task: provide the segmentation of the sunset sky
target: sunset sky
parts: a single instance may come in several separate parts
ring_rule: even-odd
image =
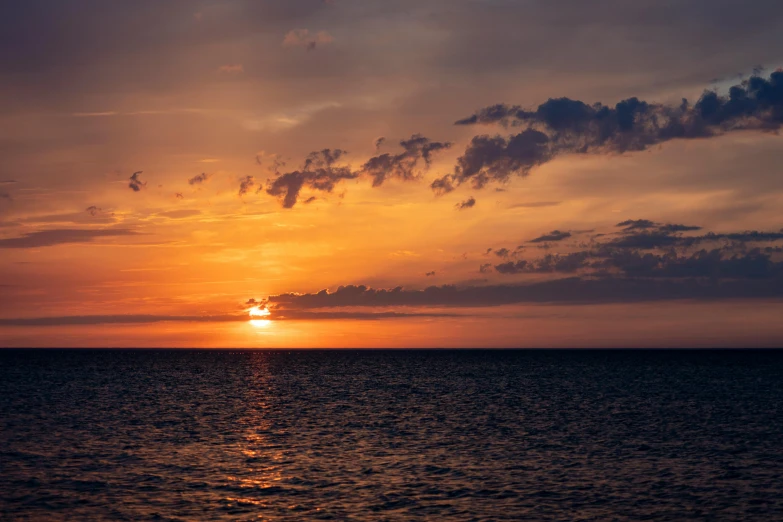
[[[783,3],[778,0],[119,0],[24,0],[4,5],[0,26],[0,346],[170,347],[565,347],[780,346],[783,342],[783,149]]]

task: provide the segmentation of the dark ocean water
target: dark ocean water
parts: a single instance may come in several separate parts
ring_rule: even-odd
[[[381,351],[255,352],[201,351],[0,351],[0,520],[298,520],[321,519],[350,520],[783,520],[783,352],[737,351],[586,351]]]

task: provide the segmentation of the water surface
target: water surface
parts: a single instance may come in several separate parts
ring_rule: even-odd
[[[783,352],[753,351],[44,351],[0,350],[0,518],[12,520],[106,519],[119,520],[411,520],[783,520]]]

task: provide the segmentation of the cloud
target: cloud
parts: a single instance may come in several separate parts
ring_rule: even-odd
[[[231,74],[239,74],[244,72],[243,64],[229,64],[227,65],[223,65],[218,68],[218,72],[222,73]]]
[[[546,234],[529,241],[531,243],[535,243],[552,242],[561,241],[568,238],[572,237],[572,234],[569,232],[562,232],[558,230],[554,230],[548,234]]]
[[[625,231],[642,230],[647,230],[654,229],[660,232],[669,233],[701,230],[703,228],[699,226],[692,226],[680,224],[664,224],[656,223],[650,220],[642,219],[636,220],[627,220],[617,224],[616,226],[624,228]]]
[[[456,208],[459,210],[463,210],[473,208],[476,204],[476,199],[472,197],[468,198],[468,199],[456,204]]]
[[[93,205],[94,206],[87,207],[85,211],[91,216],[95,217],[96,216],[102,213],[102,209],[98,207]]]
[[[236,314],[193,316],[134,314],[136,315],[98,315],[41,317],[0,319],[0,326],[7,327],[28,327],[32,326],[45,327],[75,325],[139,324],[151,324],[165,322],[209,323],[234,322],[249,322],[248,314]],[[302,310],[282,312],[268,319],[276,321],[303,320],[379,320],[418,317],[455,317],[457,314],[443,313],[415,312],[363,312],[359,311],[345,312],[340,311],[326,312],[319,312]]]
[[[240,186],[238,194],[240,196],[247,194],[255,185],[255,180],[254,176],[248,176],[250,175],[240,178]]]
[[[199,210],[195,209],[184,209],[180,210],[176,210],[161,212],[156,215],[166,217],[172,219],[180,219],[197,216],[203,213]]]
[[[283,45],[289,47],[302,47],[310,51],[316,49],[316,47],[332,43],[334,39],[330,34],[324,31],[320,31],[316,33],[312,33],[307,29],[296,29],[287,33],[283,41]]]
[[[53,246],[64,244],[79,243],[88,243],[100,238],[109,237],[117,237],[138,235],[135,231],[127,229],[55,229],[41,231],[31,232],[19,237],[12,238],[0,239],[0,249],[5,248],[21,249],[26,248],[35,248]]]
[[[739,130],[778,131],[783,123],[783,70],[778,70],[766,78],[755,75],[740,84],[732,86],[725,97],[713,91],[705,91],[693,106],[685,99],[678,105],[668,105],[643,101],[634,97],[619,102],[612,107],[598,103],[591,105],[567,98],[551,98],[534,110],[526,110],[520,106],[499,104],[479,110],[474,115],[457,121],[456,125],[496,124],[527,127],[522,131],[509,137],[481,135],[473,138],[452,173],[437,180],[432,187],[438,193],[446,192],[463,183],[470,182],[474,188],[481,188],[492,182],[504,183],[513,175],[527,175],[533,168],[549,161],[562,154],[577,153],[611,154],[645,150],[655,145],[678,139],[708,138]]]
[[[556,206],[560,205],[560,202],[548,201],[543,201],[541,202],[535,202],[519,203],[510,205],[509,208],[513,209],[516,208],[540,208],[547,207]]]
[[[741,243],[775,241],[783,238],[783,232],[768,232],[750,231],[727,233],[714,233],[710,232],[702,235],[684,235],[680,233],[702,230],[700,226],[677,224],[666,224],[656,223],[649,220],[629,220],[618,224],[617,227],[624,227],[622,234],[606,243],[607,246],[617,248],[629,248],[648,249],[670,247],[691,247],[703,243],[724,241]]]
[[[188,180],[189,185],[193,186],[194,185],[200,185],[207,182],[212,176],[212,174],[202,173],[201,174],[193,177]]]
[[[84,112],[72,113],[72,116],[77,117],[83,117],[87,118],[92,117],[107,117],[119,115],[120,113],[113,111],[105,111],[101,112]]]
[[[530,128],[508,139],[498,136],[492,137],[484,135],[474,137],[462,156],[458,158],[454,172],[437,179],[431,184],[431,188],[438,194],[450,192],[457,186],[469,180],[474,188],[481,189],[491,182],[506,182],[512,174],[526,175],[533,167],[548,162],[552,157],[552,150],[549,136],[541,131]]]
[[[336,163],[347,153],[342,149],[325,149],[310,154],[305,161],[301,169],[279,175],[269,183],[266,192],[270,195],[281,198],[282,206],[286,208],[293,208],[297,203],[301,190],[306,187],[310,189],[325,192],[332,192],[338,182],[344,180],[357,178],[358,174],[346,166],[337,166]]]
[[[51,326],[78,325],[125,324],[146,324],[162,322],[218,322],[247,321],[247,315],[187,316],[157,315],[149,315],[140,314],[136,315],[107,315],[73,316],[41,317],[9,319],[0,319],[0,326],[38,326],[42,327]]]
[[[586,276],[621,278],[709,278],[713,280],[759,279],[783,279],[783,261],[772,256],[779,253],[778,248],[763,244],[783,240],[783,232],[768,232],[750,231],[729,233],[685,235],[681,232],[701,230],[701,227],[676,224],[661,224],[646,220],[629,220],[616,225],[625,228],[617,235],[607,236],[602,234],[594,237],[589,245],[582,245],[583,250],[548,254],[542,258],[512,261],[496,265],[494,270],[503,275],[560,273],[569,274],[578,272]],[[556,231],[549,236],[563,235]],[[607,238],[597,241],[598,236]]]
[[[325,290],[311,294],[278,294],[252,304],[269,307],[277,317],[300,318],[310,311],[328,307],[330,314],[343,307],[478,307],[520,303],[603,303],[682,299],[783,298],[783,246],[768,244],[783,240],[783,231],[750,231],[685,235],[702,229],[698,226],[639,220],[624,221],[616,225],[622,231],[612,234],[601,234],[603,241],[593,241],[582,250],[549,254],[540,258],[509,261],[493,266],[489,263],[480,266],[481,273],[497,272],[502,275],[543,274],[572,276],[524,284],[506,284],[483,286],[432,286],[422,290],[407,290],[403,288],[375,289],[360,285],[343,286],[332,292]],[[660,242],[626,241],[639,236],[670,238],[661,250]],[[539,238],[544,241],[568,237],[568,232],[555,231]],[[486,250],[506,259],[513,252],[506,248]],[[436,275],[433,271],[426,273],[427,278]],[[712,245],[692,250],[693,246]]]
[[[649,220],[643,219],[637,220],[627,220],[617,224],[616,227],[623,227],[627,230],[644,229],[655,228],[655,223]]]
[[[300,169],[290,172],[279,174],[269,182],[266,191],[269,195],[280,197],[283,208],[294,208],[303,188],[317,191],[331,193],[339,182],[358,178],[363,176],[371,178],[373,187],[380,187],[387,179],[398,179],[409,181],[419,179],[430,166],[434,155],[450,147],[451,143],[435,142],[419,134],[415,134],[409,139],[398,142],[403,150],[396,154],[385,153],[371,157],[356,171],[345,165],[338,165],[347,153],[341,149],[324,149],[310,154]]]
[[[133,173],[129,180],[129,188],[135,192],[139,192],[141,190],[146,187],[147,183],[142,181],[139,177],[144,171],[139,171]]]
[[[7,184],[15,184],[19,182],[15,180],[14,180],[0,180],[0,185]]]
[[[300,294],[283,294],[270,296],[266,302],[276,315],[325,308],[335,310],[340,308],[369,307],[489,307],[504,305],[530,303],[560,303],[585,304],[636,302],[681,299],[695,299],[710,300],[744,298],[783,298],[783,280],[779,279],[773,281],[739,280],[724,281],[688,279],[681,281],[672,281],[664,279],[616,278],[587,279],[576,277],[569,277],[528,284],[510,284],[462,287],[454,285],[431,286],[421,290],[407,290],[402,287],[387,289],[375,289],[360,285],[342,286],[332,292],[325,290],[316,293]]]
[[[576,252],[562,255],[556,254],[549,254],[538,260],[534,261],[521,260],[514,262],[509,262],[498,265],[494,267],[497,272],[503,274],[536,273],[572,273],[584,268],[584,262],[589,258],[589,254],[585,252]]]
[[[418,179],[423,171],[418,170],[419,165],[423,162],[425,171],[430,167],[433,155],[439,152],[450,148],[452,144],[448,142],[434,142],[420,134],[416,134],[405,140],[398,142],[404,150],[396,155],[387,153],[375,156],[369,159],[361,168],[362,173],[371,177],[373,187],[381,186],[388,178],[395,178],[405,180],[411,180]]]

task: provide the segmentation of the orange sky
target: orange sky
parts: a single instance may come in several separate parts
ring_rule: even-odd
[[[72,4],[38,0],[14,7],[1,23],[0,95],[0,293],[0,346],[358,347],[779,345],[783,341],[781,245],[781,136],[783,105],[775,68],[781,65],[783,6],[759,1],[735,17],[666,2],[612,2],[603,13],[569,0],[558,10],[544,2],[460,1],[409,2],[292,0],[288,2],[231,0]],[[270,304],[270,323],[258,328],[246,322],[248,300],[290,293],[311,294],[348,285],[416,291],[432,286],[513,288],[567,278],[597,281],[597,291],[565,290],[555,296],[492,301],[431,302],[414,293],[389,305],[364,295],[313,307],[302,300]],[[594,139],[590,122],[561,131],[536,107],[561,97],[609,106],[636,96],[669,115],[688,97],[687,121],[698,120],[685,140],[653,136],[637,113],[633,130],[579,152],[571,142]],[[529,127],[549,136],[547,157],[525,169],[503,161],[528,161],[510,147],[502,159],[486,156],[482,172],[496,176],[482,187],[473,176],[441,196],[429,186],[469,159],[478,135],[509,139]],[[312,173],[307,154],[326,149],[348,151],[324,172],[340,168],[351,175],[322,190],[306,181],[292,209],[269,188],[285,173]],[[713,120],[695,105],[706,88],[725,96],[732,85],[744,86],[757,107]],[[454,125],[455,121],[498,103],[517,105],[532,115],[481,125]],[[417,160],[406,176],[388,166],[381,186],[374,186],[367,164],[382,156]],[[627,292],[611,298],[599,286],[641,280],[668,290]],[[418,149],[409,158],[404,142],[418,134],[439,145],[428,165]],[[549,268],[535,263],[577,253],[586,254],[577,268]],[[651,248],[620,246],[638,233],[664,237]],[[644,272],[626,263],[628,255],[655,255],[658,264]],[[744,82],[754,74],[770,84],[773,94],[763,99]],[[636,150],[621,145],[631,133],[652,140]],[[711,265],[695,260],[700,250],[717,252]],[[639,228],[617,227],[625,220],[650,220]],[[769,233],[763,240],[733,235],[747,231]],[[562,239],[536,241],[556,231],[569,234]]]

